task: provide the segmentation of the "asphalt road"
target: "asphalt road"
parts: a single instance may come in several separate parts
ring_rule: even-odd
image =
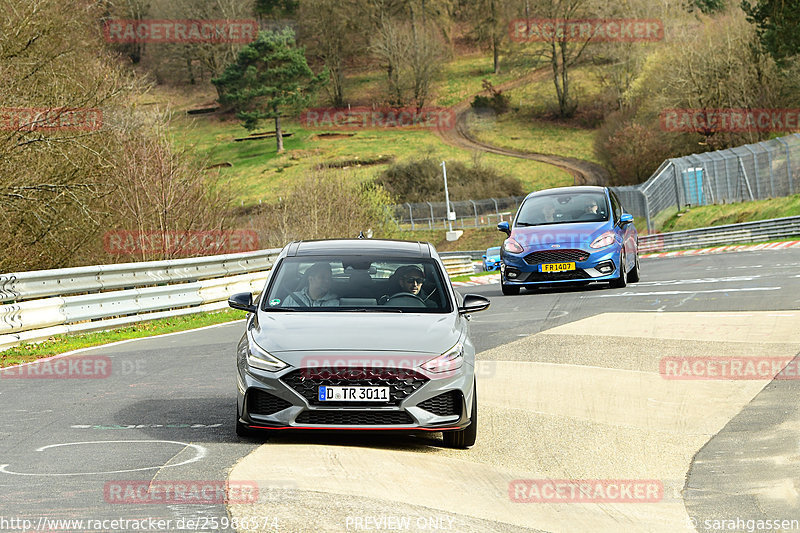
[[[504,298],[496,284],[458,289],[492,297],[492,308],[473,317],[472,333],[486,374],[479,445],[467,452],[442,449],[435,438],[343,436],[279,436],[260,448],[258,442],[241,441],[234,435],[234,346],[241,332],[241,323],[119,344],[86,351],[94,366],[80,370],[76,379],[52,379],[15,370],[0,373],[0,530],[105,531],[133,530],[131,524],[100,523],[104,519],[149,520],[149,530],[221,531],[229,518],[248,519],[246,531],[322,531],[365,530],[365,515],[424,516],[441,529],[483,531],[543,530],[548,531],[611,530],[625,521],[630,530],[656,530],[657,520],[678,520],[682,512],[698,519],[734,513],[745,493],[751,516],[770,511],[800,518],[792,477],[746,464],[736,447],[771,427],[778,435],[772,461],[787,461],[796,482],[798,421],[795,389],[787,382],[735,384],[725,389],[665,389],[663,398],[683,395],[676,412],[647,418],[653,401],[670,403],[658,396],[658,355],[708,352],[796,354],[795,315],[800,306],[800,249],[642,260],[642,281],[623,289],[600,288],[545,290]],[[562,509],[493,505],[494,492],[465,508],[458,502],[481,488],[462,486],[471,479],[505,482],[504,474],[529,475],[533,472],[548,478],[647,476],[664,480],[671,491],[670,503],[653,509]],[[258,486],[259,504],[226,506],[222,501],[190,504],[118,497],[141,482],[199,484],[225,481],[239,460]],[[615,401],[588,382],[561,400],[553,386],[566,376],[581,375],[608,375],[602,383],[641,407],[615,413]],[[510,403],[508,383],[521,379],[540,379],[544,397],[528,399],[524,410]],[[436,478],[416,488],[419,472],[438,468],[447,473],[448,491],[436,491]],[[756,490],[762,479],[782,481],[778,494]],[[350,474],[362,482],[350,488],[328,488]],[[725,468],[736,468],[738,480],[718,479]],[[56,524],[42,519],[84,519],[84,524]],[[779,416],[762,416],[772,406],[787,406]],[[610,436],[625,430],[635,436],[613,442]],[[713,468],[695,458],[713,452]],[[642,391],[645,371],[656,377]],[[350,463],[358,457],[374,457],[373,463]],[[708,413],[695,412],[701,402],[709,402]],[[751,445],[745,455],[759,454]]]

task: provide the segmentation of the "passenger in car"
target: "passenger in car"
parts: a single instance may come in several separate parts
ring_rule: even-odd
[[[284,307],[327,307],[340,305],[339,296],[330,292],[332,281],[332,271],[329,263],[324,262],[322,263],[316,263],[307,269],[304,275],[304,285],[301,290],[293,292],[287,296],[282,305]]]

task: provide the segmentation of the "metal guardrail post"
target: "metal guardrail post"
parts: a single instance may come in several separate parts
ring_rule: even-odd
[[[406,203],[409,209],[410,219],[412,231],[413,230],[415,229],[415,225],[413,217],[413,211],[411,206],[410,203]]]

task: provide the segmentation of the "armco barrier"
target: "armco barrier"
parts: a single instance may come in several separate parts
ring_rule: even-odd
[[[639,236],[639,248],[641,252],[652,252],[694,248],[745,242],[758,242],[791,237],[800,235],[800,216],[757,221],[673,232]]]
[[[106,265],[16,273],[0,275],[0,301],[7,302],[0,306],[0,350],[25,342],[40,340],[59,334],[102,330],[143,321],[222,309],[227,307],[227,297],[238,292],[260,293],[280,249],[166,261]],[[442,258],[449,276],[472,273],[472,264],[468,255]]]

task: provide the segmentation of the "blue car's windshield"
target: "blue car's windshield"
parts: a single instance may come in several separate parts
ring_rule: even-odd
[[[343,311],[448,313],[453,309],[446,283],[437,263],[432,259],[384,257],[359,255],[331,257],[323,256],[307,256],[286,258],[278,264],[268,288],[268,292],[262,300],[262,309],[266,311],[301,311],[332,312]]]
[[[493,248],[488,248],[486,252],[487,257],[496,256],[500,254],[500,247],[491,247]]]
[[[519,226],[525,226],[568,223],[608,221],[610,211],[604,194],[600,193],[562,193],[529,197],[521,206],[514,225]]]

